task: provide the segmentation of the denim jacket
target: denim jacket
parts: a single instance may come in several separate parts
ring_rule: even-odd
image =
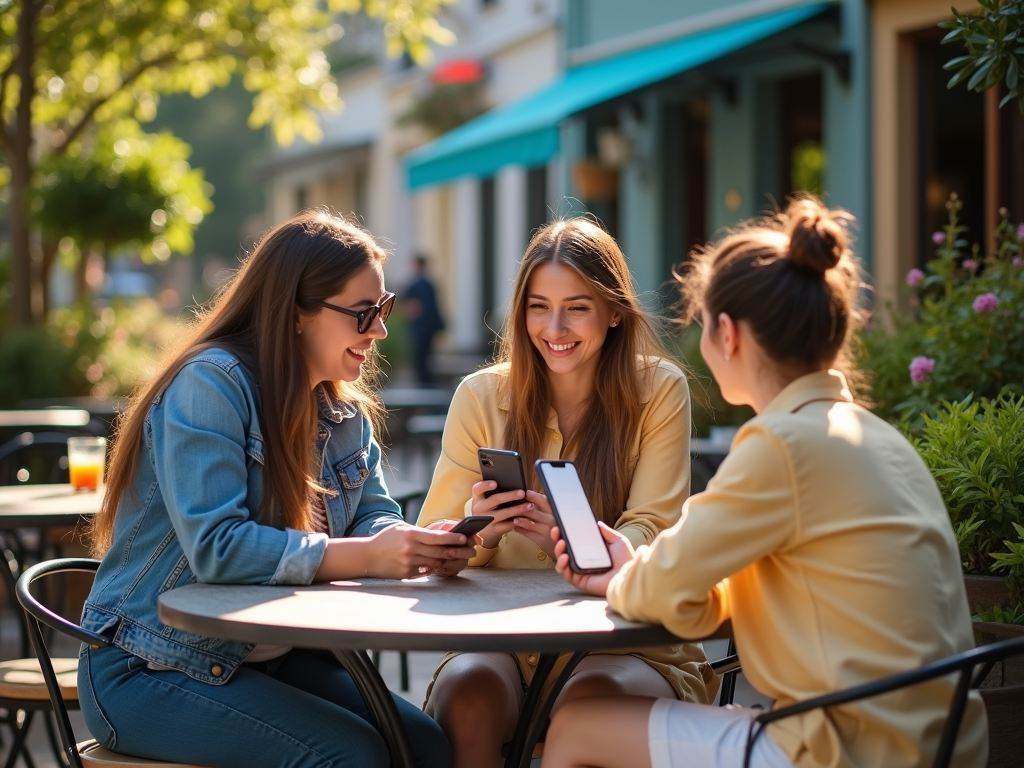
[[[83,626],[111,638],[113,644],[152,663],[180,670],[199,681],[224,684],[254,646],[249,644],[199,636],[164,625],[157,617],[157,597],[164,591],[198,581],[206,583],[309,585],[326,551],[328,535],[272,527],[256,522],[263,495],[264,445],[256,407],[256,387],[238,357],[221,349],[210,349],[189,360],[152,404],[147,415],[133,487],[120,501],[111,546],[102,561],[84,610]],[[351,405],[322,399],[316,439],[321,463],[320,483],[329,490],[325,502],[331,537],[370,536],[402,520],[398,504],[389,497],[380,466],[380,450],[365,416]]]

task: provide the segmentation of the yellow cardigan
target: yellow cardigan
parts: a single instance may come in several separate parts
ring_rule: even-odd
[[[645,404],[640,427],[629,450],[633,479],[626,507],[615,526],[636,545],[646,544],[677,521],[689,490],[689,456],[690,402],[686,378],[677,366],[665,360],[647,367]],[[504,426],[508,415],[509,399],[505,386],[508,375],[507,363],[483,369],[465,378],[453,397],[442,439],[442,451],[417,522],[421,527],[443,519],[459,519],[471,513],[471,487],[481,479],[476,449],[483,447],[502,448]],[[689,644],[620,652],[637,654],[664,675],[680,699],[702,702],[713,700],[719,684],[699,645]],[[554,568],[554,562],[532,541],[512,531],[494,549],[477,548],[477,555],[469,565],[505,568]],[[548,438],[538,459],[573,458],[562,454],[564,440],[558,428],[556,413],[551,408],[547,423]],[[537,653],[521,653],[516,656],[525,681],[529,684],[538,660]],[[560,662],[551,678],[562,668]]]
[[[730,617],[745,673],[755,688],[782,706],[895,674],[973,647],[973,638],[957,547],[944,505],[935,483],[916,451],[892,426],[853,403],[842,374],[832,371],[807,375],[792,383],[737,434],[730,453],[705,491],[687,500],[681,520],[616,575],[608,590],[609,605],[629,619],[662,623],[682,636],[706,635]],[[787,719],[770,726],[768,733],[795,765],[801,768],[908,768],[932,763],[955,680],[945,678],[877,698]],[[954,766],[985,766],[988,751],[986,717],[980,698],[973,692],[961,727]]]

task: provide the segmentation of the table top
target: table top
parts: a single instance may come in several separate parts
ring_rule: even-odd
[[[102,491],[74,491],[70,484],[38,484],[34,485],[0,486],[0,528],[4,529],[38,527],[54,525],[73,525],[82,519],[91,516],[99,511],[103,495]]]
[[[85,426],[89,424],[91,417],[88,411],[79,409],[61,408],[47,409],[0,410],[0,427],[58,427]]]
[[[510,570],[491,568],[468,568],[455,578],[432,576],[403,581],[363,579],[310,586],[256,586],[193,584],[160,594],[159,617],[165,624],[198,634],[246,642],[351,649],[449,651],[539,651],[601,650],[673,644],[681,641],[663,627],[627,621],[609,610],[605,600],[579,593],[552,570]]]

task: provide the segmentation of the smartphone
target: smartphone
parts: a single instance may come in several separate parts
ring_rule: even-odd
[[[494,491],[488,492],[487,496],[497,493],[527,489],[521,458],[518,452],[512,451],[488,448],[479,448],[478,453],[478,458],[483,479],[497,481],[497,487]],[[523,503],[524,499],[499,504],[495,509],[502,509]]]
[[[535,466],[566,546],[572,570],[578,573],[596,573],[609,570],[612,566],[612,560],[593,511],[579,478],[576,468],[571,461],[537,460]]]
[[[454,527],[448,532],[464,534],[472,545],[472,538],[494,520],[493,516],[480,515],[475,516],[465,517]]]

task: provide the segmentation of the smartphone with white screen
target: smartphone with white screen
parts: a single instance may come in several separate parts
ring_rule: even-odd
[[[578,573],[595,573],[609,570],[612,566],[612,560],[575,467],[571,461],[537,460],[535,467],[567,548],[572,570]]]

